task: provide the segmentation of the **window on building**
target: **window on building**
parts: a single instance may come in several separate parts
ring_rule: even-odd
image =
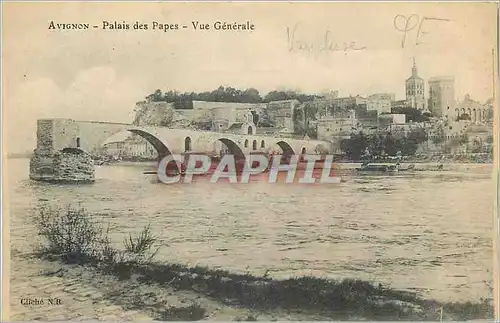
[[[185,152],[187,152],[191,151],[191,139],[190,137],[186,137],[185,140]]]

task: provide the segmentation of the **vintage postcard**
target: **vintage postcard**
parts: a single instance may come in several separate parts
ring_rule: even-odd
[[[2,9],[3,320],[15,321],[95,320],[110,321],[299,321],[405,320],[410,321],[493,320],[497,312],[496,222],[497,84],[497,3],[435,2],[382,3],[232,2],[179,3],[3,2]]]

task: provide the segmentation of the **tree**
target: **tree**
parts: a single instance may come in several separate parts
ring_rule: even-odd
[[[263,98],[264,102],[278,101],[285,100],[289,100],[293,98],[285,93],[286,92],[280,91],[271,91]]]
[[[442,126],[440,126],[435,132],[433,136],[432,137],[432,142],[436,145],[443,143],[445,140],[445,135],[444,130]]]
[[[357,134],[351,134],[351,139],[345,139],[341,141],[341,150],[352,160],[360,160],[368,146],[368,137],[361,132]]]
[[[387,155],[388,154],[390,156],[395,156],[397,153],[399,148],[395,139],[390,132],[385,136],[384,141],[384,149]]]
[[[422,128],[418,128],[416,129],[412,129],[409,134],[409,140],[417,145],[422,143],[429,139],[426,131]]]
[[[486,113],[486,119],[487,121],[491,121],[493,120],[494,112],[493,114],[493,109],[491,108],[489,108]]]
[[[418,149],[418,145],[427,140],[427,134],[424,129],[420,128],[411,130],[408,136],[403,138],[401,144],[401,152],[405,155],[414,155]]]
[[[425,122],[429,121],[430,114],[429,116],[428,112],[427,114],[423,114],[420,110],[410,107],[396,107],[391,109],[391,113],[398,114],[405,114],[406,116],[407,122],[411,121],[416,122]]]
[[[309,102],[307,102],[304,106],[305,115],[307,116],[308,120],[317,120],[318,110],[318,106]]]
[[[263,101],[266,102],[276,101],[289,100],[293,100],[295,99],[302,103],[310,101],[321,96],[317,95],[313,95],[309,94],[298,93],[294,91],[271,91],[264,97]]]
[[[157,102],[162,101],[170,103],[173,103],[176,109],[192,109],[192,100],[219,102],[226,102],[249,103],[259,103],[263,101],[257,89],[251,88],[245,90],[241,90],[230,87],[219,86],[218,88],[212,91],[207,91],[198,93],[192,92],[179,93],[179,92],[170,90],[162,94],[161,90],[157,90],[152,94],[148,95],[145,99],[149,102]]]
[[[369,149],[373,155],[382,155],[383,152],[385,152],[384,139],[385,138],[381,135],[374,135],[369,137],[368,141],[368,145]]]
[[[468,135],[464,133],[465,134],[460,135],[459,140],[459,144],[464,145],[462,144],[467,144],[469,141]]]
[[[259,91],[253,88],[249,88],[249,89],[244,90],[241,95],[241,102],[250,103],[258,103],[262,102],[262,98],[260,95]]]
[[[475,140],[474,138],[472,152],[475,153],[479,153],[481,152],[483,147],[482,140],[478,138],[476,138]]]
[[[267,110],[263,111],[263,112],[258,121],[258,125],[261,127],[273,127],[275,126],[274,122],[271,121],[268,114]]]
[[[162,92],[160,89],[157,89],[154,93],[147,96],[146,99],[149,102],[158,102],[163,101],[163,97]]]

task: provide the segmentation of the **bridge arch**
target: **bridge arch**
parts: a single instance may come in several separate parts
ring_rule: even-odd
[[[166,155],[167,156],[171,154],[171,152],[167,146],[163,143],[163,141],[158,138],[154,135],[146,131],[138,129],[130,129],[129,131],[138,135],[142,137],[148,141],[156,150],[158,152],[158,156],[159,160],[163,159]]]
[[[276,143],[282,150],[284,155],[294,155],[295,153],[292,147],[287,142],[283,141],[280,141]]]
[[[240,158],[245,158],[245,155],[242,150],[238,145],[237,143],[230,139],[226,138],[218,138],[218,141],[222,142],[235,157]],[[246,142],[246,145],[248,145],[248,139]]]

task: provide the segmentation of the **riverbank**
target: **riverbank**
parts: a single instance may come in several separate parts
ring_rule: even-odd
[[[439,320],[443,311],[442,320],[488,319],[493,316],[490,302],[466,303],[444,303],[420,298],[414,294],[372,285],[366,282],[350,280],[336,281],[310,277],[304,277],[285,280],[276,280],[248,275],[236,275],[228,272],[200,267],[189,268],[181,265],[165,265],[152,263],[141,265],[129,264],[108,273],[88,265],[70,265],[44,259],[42,269],[38,275],[33,276],[30,284],[34,287],[44,281],[46,297],[59,297],[64,304],[60,307],[52,308],[14,304],[11,319],[20,320],[90,319],[111,320],[223,320],[227,321],[250,320],[394,320]],[[34,257],[26,262],[37,262]]]
[[[11,319],[67,319],[174,320],[278,320],[456,320],[491,318],[493,314],[490,300],[448,303],[426,299],[414,293],[394,289],[360,280],[345,279],[339,280],[316,277],[300,277],[285,279],[272,279],[266,275],[237,274],[205,267],[157,262],[153,260],[155,239],[146,227],[137,237],[125,237],[125,250],[118,250],[110,246],[106,233],[94,224],[87,212],[70,210],[61,213],[47,212],[38,218],[39,234],[46,239],[34,254],[24,255],[22,262],[14,262],[13,271],[34,267],[43,268],[37,274],[33,273],[27,286],[36,286],[44,281],[45,288],[38,288],[37,293],[44,291],[47,297],[59,297],[64,304],[57,308],[33,306],[31,311],[19,304],[13,306]],[[26,298],[31,295],[22,290],[17,290],[16,294]]]

